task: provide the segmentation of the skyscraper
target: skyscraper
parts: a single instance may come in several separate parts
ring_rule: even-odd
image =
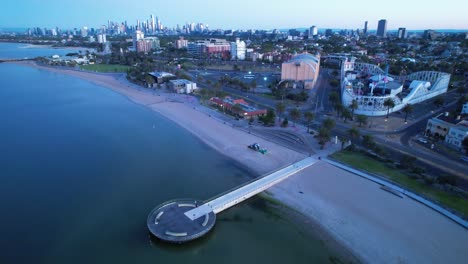
[[[377,32],[377,36],[382,37],[386,37],[387,29],[387,20],[385,19],[381,19],[383,20],[379,20],[378,25]]]
[[[403,39],[407,38],[407,33],[406,28],[399,28],[398,31],[398,37],[399,39]]]
[[[150,18],[151,25],[150,27],[152,32],[155,32],[156,30],[156,28],[155,19],[153,15],[151,15]]]
[[[312,26],[311,28],[310,26],[309,32],[309,36],[307,37],[312,38],[314,38],[312,37],[317,36],[318,32],[318,30],[316,26]]]
[[[363,32],[365,35],[367,34],[368,30],[368,21],[365,21]]]

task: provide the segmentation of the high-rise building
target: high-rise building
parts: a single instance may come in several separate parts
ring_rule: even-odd
[[[246,54],[246,43],[238,38],[237,37],[235,42],[231,42],[231,59],[234,60],[245,60]]]
[[[106,39],[106,34],[102,33],[104,34],[99,34],[97,35],[97,39],[98,43],[102,44],[107,42]]]
[[[182,37],[180,37],[175,43],[175,47],[176,49],[180,49],[187,48],[188,44],[188,41]]]
[[[406,39],[407,37],[407,33],[406,28],[399,28],[398,31],[398,38],[401,39]]]
[[[364,26],[363,32],[365,36],[368,32],[368,21],[365,21]]]
[[[153,15],[151,15],[150,18],[151,22],[150,20],[151,25],[150,28],[151,26],[151,31],[154,32],[156,31],[156,28],[155,19]]]
[[[381,19],[383,20],[379,20],[378,25],[377,32],[377,36],[382,37],[386,37],[387,29],[387,20],[385,19]]]
[[[83,37],[87,37],[88,35],[88,29],[86,26],[82,28],[81,31],[81,36]]]
[[[137,29],[134,33],[133,38],[133,46],[135,49],[135,51],[137,47],[137,43],[139,40],[144,38],[144,33],[142,31],[138,30]]]
[[[311,38],[312,38],[318,35],[318,28],[316,26],[312,26],[311,28],[310,26],[308,37]]]

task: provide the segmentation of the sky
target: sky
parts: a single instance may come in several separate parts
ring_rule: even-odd
[[[190,22],[208,24],[211,29],[280,29],[310,27],[315,24],[319,29],[330,28],[343,28],[352,29],[363,28],[364,21],[369,21],[369,30],[376,29],[379,19],[387,19],[389,30],[405,27],[410,30],[421,29],[468,29],[468,1],[458,0],[431,1],[413,0],[372,1],[364,0],[343,1],[333,0],[314,1],[310,0],[239,0],[231,1],[209,0],[138,0],[134,1],[128,0],[12,0],[2,2],[0,10],[0,28],[15,27],[56,27],[63,28],[98,27],[102,25],[106,25],[108,20],[119,22],[127,21],[131,25],[136,24],[137,19],[146,20],[152,14],[160,19],[165,26],[172,27]]]

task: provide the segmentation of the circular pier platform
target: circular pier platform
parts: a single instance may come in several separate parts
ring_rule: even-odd
[[[215,224],[216,220],[216,215],[212,212],[198,218],[193,221],[185,215],[185,212],[195,209],[198,205],[202,205],[204,201],[199,201],[184,199],[186,200],[177,200],[168,202],[161,205],[152,210],[147,219],[147,225],[152,235],[164,241],[175,243],[184,243],[198,238],[209,232]]]

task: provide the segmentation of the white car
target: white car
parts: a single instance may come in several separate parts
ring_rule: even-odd
[[[422,138],[417,139],[418,142],[426,144],[427,142],[428,144],[428,141]]]

